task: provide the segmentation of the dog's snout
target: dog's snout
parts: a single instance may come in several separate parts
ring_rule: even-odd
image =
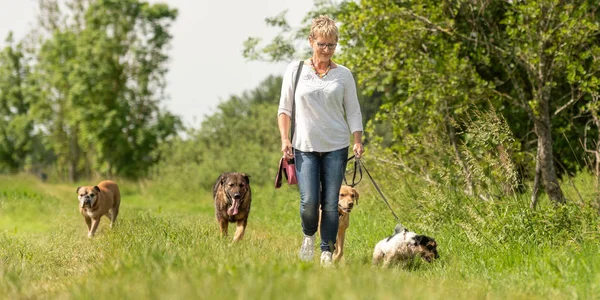
[[[348,206],[349,208],[353,208],[354,204],[355,203],[349,203]]]
[[[235,193],[233,196],[233,198],[237,200],[241,199],[241,194],[239,193]]]
[[[439,259],[439,256],[437,252],[432,252],[434,253],[422,253],[422,255],[423,259],[430,263],[437,259]]]

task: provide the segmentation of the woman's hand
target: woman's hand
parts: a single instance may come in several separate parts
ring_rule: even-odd
[[[362,144],[362,131],[355,131],[354,133],[353,131],[354,141],[353,151],[356,159],[360,159],[364,153],[364,148]]]
[[[289,140],[290,139],[283,139],[282,141],[282,145],[281,150],[283,154],[283,157],[287,160],[293,158],[293,151],[291,143]]]
[[[356,158],[356,159],[360,159],[364,153],[364,148],[361,142],[355,142],[353,147],[353,151]]]

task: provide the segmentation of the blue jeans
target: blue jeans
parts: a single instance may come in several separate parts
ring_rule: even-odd
[[[298,150],[294,150],[295,162],[301,201],[300,202],[300,214],[302,222],[303,234],[311,236],[315,234],[319,225],[319,207],[322,211],[320,231],[321,241],[320,247],[322,251],[331,251],[335,250],[329,245],[335,245],[339,222],[338,207],[339,192],[342,183],[347,161],[348,153],[348,147],[330,152],[303,152]]]

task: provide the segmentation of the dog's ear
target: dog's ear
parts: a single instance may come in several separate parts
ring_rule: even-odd
[[[94,188],[94,192],[95,190],[97,194],[98,192],[99,194],[100,190],[98,186],[94,186],[93,190]]]
[[[76,193],[79,194],[79,189],[81,189],[81,185],[80,187],[77,187]]]
[[[426,244],[427,247],[433,249],[437,247],[437,243],[436,242],[433,238],[429,238]]]
[[[431,238],[427,236],[423,235],[418,235],[414,237],[417,244],[418,245],[427,246],[428,244],[433,242],[433,245],[435,245],[435,241]]]
[[[223,173],[222,175],[221,173],[220,180],[220,184],[224,186],[226,182],[228,174],[229,173]]]
[[[250,184],[250,176],[244,173],[241,174],[246,182],[246,184]]]
[[[355,200],[357,206],[358,205],[359,195],[358,191],[354,188],[352,188],[352,192],[353,192],[355,196]]]

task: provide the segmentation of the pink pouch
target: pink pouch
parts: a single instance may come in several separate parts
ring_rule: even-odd
[[[275,185],[274,183],[275,188],[280,188],[282,184],[282,179],[284,175],[289,184],[292,185],[297,184],[297,179],[295,169],[294,159],[286,160],[282,157],[279,162],[279,166],[275,180]]]

